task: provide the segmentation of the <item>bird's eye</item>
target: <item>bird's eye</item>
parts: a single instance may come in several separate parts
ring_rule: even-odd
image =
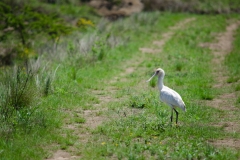
[[[159,70],[155,72],[158,74],[159,72]]]

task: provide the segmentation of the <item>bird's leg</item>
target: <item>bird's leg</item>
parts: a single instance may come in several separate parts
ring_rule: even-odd
[[[171,117],[170,118],[172,123],[173,115],[173,108],[171,111]]]
[[[176,125],[178,121],[178,111],[177,113],[176,109],[173,108],[176,113]]]

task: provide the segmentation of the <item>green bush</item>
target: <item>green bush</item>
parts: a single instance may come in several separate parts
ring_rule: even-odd
[[[77,28],[69,25],[55,13],[52,13],[41,8],[34,7],[30,5],[25,2],[20,3],[17,1],[2,1],[0,4],[0,42],[6,43],[13,42],[14,46],[11,47],[14,49],[9,52],[11,53],[5,53],[6,55],[10,55],[11,59],[15,57],[22,59],[29,59],[29,56],[21,56],[27,51],[31,50],[32,53],[34,53],[34,48],[33,44],[34,44],[36,38],[43,38],[47,37],[54,42],[54,49],[56,49],[58,43],[61,36],[69,34]],[[15,56],[11,56],[12,53]]]

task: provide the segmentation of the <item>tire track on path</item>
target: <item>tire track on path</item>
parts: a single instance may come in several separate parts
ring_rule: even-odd
[[[219,127],[223,127],[225,132],[240,132],[239,117],[234,113],[239,112],[239,109],[235,107],[236,96],[235,92],[224,92],[229,90],[233,86],[227,83],[228,72],[224,64],[225,56],[231,52],[234,39],[234,34],[237,29],[240,25],[240,21],[236,21],[238,22],[233,22],[227,26],[226,31],[217,35],[215,43],[210,43],[200,44],[200,46],[210,48],[214,57],[212,61],[213,67],[213,72],[215,83],[213,87],[219,90],[224,91],[222,93],[210,101],[206,101],[207,105],[217,109],[222,110],[226,115],[219,117],[220,122],[216,122],[213,126]],[[238,149],[240,148],[240,139],[226,138],[228,139],[214,140],[210,140],[209,142],[214,145],[218,147],[230,147]]]
[[[157,46],[157,48],[144,48],[146,47],[140,48],[140,50],[141,52],[146,53],[158,53],[162,52],[163,47],[167,41],[171,39],[175,32],[175,31],[180,29],[186,25],[186,24],[191,22],[195,20],[195,18],[187,18],[189,19],[185,19],[185,20],[180,22],[174,26],[170,27],[168,32],[167,32],[162,35],[162,39],[160,40],[153,41],[153,44]]]

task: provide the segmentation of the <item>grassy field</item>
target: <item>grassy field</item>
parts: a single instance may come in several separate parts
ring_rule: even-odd
[[[216,83],[212,68],[216,64],[212,63],[214,57],[211,50],[199,44],[215,42],[217,34],[225,31],[230,22],[237,21],[240,17],[234,14],[218,15],[202,15],[152,12],[135,15],[112,23],[105,20],[100,20],[95,29],[91,29],[85,33],[77,32],[61,39],[55,52],[49,49],[51,44],[42,46],[41,50],[43,54],[39,57],[39,61],[32,62],[32,66],[41,66],[34,75],[30,84],[36,87],[33,91],[27,90],[26,95],[31,94],[38,98],[31,103],[27,101],[26,105],[36,108],[30,114],[28,109],[23,111],[16,111],[15,116],[11,121],[11,128],[7,124],[1,128],[0,149],[0,159],[44,159],[53,157],[54,153],[58,151],[69,153],[68,158],[85,159],[240,159],[239,147],[219,146],[212,142],[219,140],[240,140],[240,131],[225,131],[225,125],[219,125],[218,121],[225,122],[239,122],[240,91],[239,76],[239,45],[240,29],[236,31],[232,52],[227,55],[223,63],[226,68],[229,83],[228,88],[217,88],[211,87]],[[152,75],[154,70],[160,67],[166,71],[165,84],[175,90],[182,96],[187,108],[187,113],[179,112],[179,126],[170,125],[170,108],[159,101],[159,94],[155,78],[151,84],[144,82]],[[220,95],[230,91],[237,95],[234,101],[235,111],[231,112],[209,106],[207,102],[212,101]],[[178,26],[182,21],[190,18],[194,19],[175,30],[170,27]],[[156,51],[152,53],[142,53],[139,48],[150,48]],[[18,81],[18,72],[16,68],[15,80],[23,85],[28,76],[23,76],[23,84]],[[160,41],[165,39],[163,46],[154,45],[153,41]],[[29,73],[22,70],[22,75]],[[5,93],[1,89],[1,96]]]
[[[84,148],[86,149],[79,153],[87,159],[107,158],[148,159],[162,159],[166,158],[175,159],[189,159],[196,158],[200,159],[204,158],[215,159],[237,159],[240,152],[229,148],[219,149],[209,144],[207,140],[222,139],[232,137],[239,137],[239,133],[232,133],[224,132],[222,127],[217,127],[212,125],[218,121],[219,115],[223,114],[223,111],[206,106],[203,100],[211,100],[217,95],[217,91],[211,87],[214,83],[213,78],[211,61],[212,57],[209,49],[199,47],[199,43],[213,41],[215,33],[224,31],[227,24],[227,18],[224,16],[194,16],[196,20],[178,31],[174,34],[174,38],[170,39],[165,45],[162,53],[156,54],[142,55],[137,51],[135,58],[137,60],[141,56],[145,59],[135,66],[133,65],[135,69],[131,74],[120,77],[118,81],[112,84],[116,89],[116,95],[110,95],[115,98],[123,100],[100,105],[102,107],[110,106],[109,113],[103,113],[108,115],[111,120],[98,127],[92,131],[94,141],[90,140],[85,144],[79,144],[79,149]],[[158,93],[157,89],[152,89],[143,82],[150,77],[151,69],[161,67],[166,70],[166,84],[178,91],[184,98],[187,108],[187,114],[180,114],[181,123],[180,127],[169,127],[169,118],[170,112],[167,106],[158,102]],[[107,95],[112,92],[103,88],[103,94]],[[121,78],[126,78],[123,82]]]

